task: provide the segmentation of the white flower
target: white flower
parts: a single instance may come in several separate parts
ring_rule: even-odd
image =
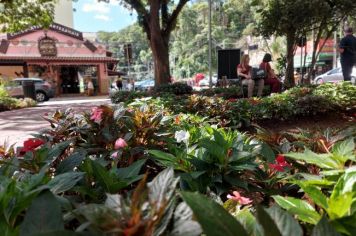
[[[188,131],[180,130],[181,131],[176,131],[175,134],[175,138],[178,143],[185,142],[183,143],[187,143],[189,139],[190,135]]]

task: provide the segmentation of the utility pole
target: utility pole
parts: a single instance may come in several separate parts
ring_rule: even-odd
[[[211,89],[212,85],[212,71],[211,67],[212,61],[212,48],[211,27],[211,0],[208,0],[208,5],[209,9],[208,16],[209,19],[207,20],[209,21],[208,28],[208,35],[209,53],[208,57],[209,63],[209,86]]]
[[[334,38],[333,53],[333,69],[337,67],[337,30],[335,30],[334,33]]]

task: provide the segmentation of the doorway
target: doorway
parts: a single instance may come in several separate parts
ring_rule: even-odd
[[[78,75],[78,67],[72,66],[62,66],[60,70],[60,77],[62,92],[62,94],[79,94],[80,92],[80,85]]]

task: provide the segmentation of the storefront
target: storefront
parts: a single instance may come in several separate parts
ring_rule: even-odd
[[[316,64],[315,65],[317,70],[317,74],[323,73],[328,70],[332,69],[333,65],[334,47],[334,40],[330,39],[326,40],[326,41],[322,39],[319,43],[316,50],[320,52],[317,58]],[[303,52],[300,47],[297,47],[297,49],[294,58],[294,68],[298,70],[300,70],[301,65],[302,66],[308,69],[311,65],[312,60],[313,46],[312,41],[308,41],[305,48],[304,46],[303,48]]]
[[[41,78],[52,84],[56,91],[56,95],[73,94],[81,94],[85,92],[86,84],[89,80],[94,84],[95,90],[95,94],[107,94],[109,90],[108,68],[113,68],[117,61],[115,58],[110,57],[110,54],[103,45],[84,39],[82,33],[73,29],[54,23],[49,29],[45,30],[38,27],[34,27],[27,30],[11,34],[4,35],[1,40],[0,47],[0,75],[2,79],[7,80],[20,77],[30,77]]]

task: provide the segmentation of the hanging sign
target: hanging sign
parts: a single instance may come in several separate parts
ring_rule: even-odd
[[[41,56],[57,56],[57,52],[56,41],[52,38],[46,36],[40,39],[39,38],[38,44],[39,54],[40,52]]]

